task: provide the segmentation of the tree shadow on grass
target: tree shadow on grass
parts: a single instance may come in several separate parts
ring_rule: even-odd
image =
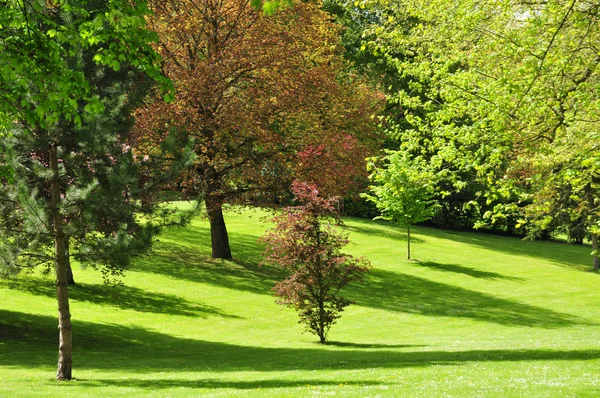
[[[363,306],[397,312],[413,313],[431,316],[443,316],[465,318],[511,326],[526,326],[551,328],[585,324],[583,320],[574,316],[497,297],[491,295],[404,274],[378,269],[374,269],[362,285],[349,286],[341,293]],[[157,248],[154,256],[146,258],[139,265],[142,270],[200,283],[207,283],[223,287],[260,294],[271,294],[271,289],[277,282],[285,277],[286,273],[274,267],[261,267],[255,264],[260,257],[260,248],[256,245],[256,236],[240,234],[234,235],[243,260],[233,261],[214,260],[208,255],[209,251],[194,250],[192,244],[197,238],[194,230],[181,230],[169,242],[165,242]],[[480,271],[462,266],[425,263],[426,266],[451,272],[458,272],[481,278],[509,278],[496,273]]]
[[[172,229],[168,235],[162,235],[158,241],[164,243],[163,247],[167,248],[174,244],[188,252],[194,252],[211,255],[211,241],[210,228],[207,226],[192,225],[185,228]],[[258,241],[259,237],[254,235],[229,231],[228,236],[234,261],[240,261],[245,263],[250,262],[256,265],[261,261],[263,248]]]
[[[419,233],[436,238],[449,240],[483,248],[492,251],[529,258],[534,258],[546,260],[560,266],[564,266],[581,270],[592,266],[592,259],[590,255],[591,247],[569,244],[563,242],[547,241],[536,241],[524,240],[519,237],[510,237],[487,234],[468,231],[466,232],[458,232],[439,229],[428,227],[418,227]]]
[[[508,237],[473,231],[454,231],[422,226],[415,226],[414,233],[439,239],[445,239],[511,255],[516,255],[531,258],[537,258],[549,261],[557,265],[577,269],[590,269],[592,260],[589,254],[591,250],[589,246],[582,246],[553,241],[534,241],[524,240],[519,237]],[[347,227],[359,233],[393,239],[406,240],[406,235],[393,224],[387,221],[375,221],[357,218],[345,218],[355,225]],[[410,241],[419,242],[412,237]]]
[[[239,318],[238,316],[226,314],[215,307],[190,302],[178,296],[163,293],[149,292],[138,288],[125,285],[102,285],[81,283],[69,287],[69,297],[75,301],[83,301],[105,306],[112,306],[127,310],[174,315],[198,317],[217,316],[231,318]],[[4,285],[8,288],[51,298],[56,298],[56,286],[47,279],[28,279],[7,281]]]
[[[588,324],[583,320],[572,315],[557,312],[547,309],[496,297],[487,294],[404,274],[377,269],[373,269],[367,278],[364,284],[348,287],[346,296],[358,305],[391,311],[418,314],[430,316],[443,316],[463,318],[512,326],[525,326],[551,328]]]
[[[350,231],[362,234],[367,235],[390,239],[401,242],[407,240],[407,232],[405,226],[394,224],[390,222],[352,218],[351,220],[351,224],[348,223],[344,225],[343,230]],[[425,241],[412,233],[411,234],[411,243],[422,243]],[[411,232],[420,233],[420,229],[418,232],[411,228]]]
[[[262,259],[261,252],[256,236],[244,234],[231,233],[232,251],[235,256],[234,260],[213,259],[210,255],[210,237],[206,246],[194,243],[205,241],[201,238],[209,231],[195,227],[189,231],[181,229],[167,239],[162,239],[155,247],[151,256],[146,256],[137,260],[135,270],[159,274],[170,277],[198,283],[205,283],[232,289],[260,294],[271,294],[272,287],[279,281],[287,277],[288,273],[276,267],[267,265],[262,266],[258,265]]]
[[[466,275],[481,279],[495,280],[500,279],[516,281],[523,281],[523,278],[513,277],[504,275],[494,272],[475,270],[477,269],[454,264],[443,264],[430,261],[421,261],[417,260],[411,263],[416,266],[426,267],[440,271],[457,273]]]
[[[137,388],[154,390],[159,389],[184,388],[221,389],[251,390],[260,389],[291,388],[296,388],[314,386],[372,386],[388,384],[371,380],[359,380],[345,381],[309,379],[297,380],[271,379],[267,379],[251,381],[239,381],[212,379],[198,379],[194,380],[184,379],[157,379],[153,378],[152,380],[128,379],[94,379],[84,385],[88,386],[105,387]],[[85,382],[88,380],[77,380]]]
[[[272,348],[232,344],[174,337],[139,327],[84,322],[74,319],[73,324],[74,362],[74,376],[77,377],[77,369],[95,369],[107,371],[126,371],[130,373],[142,374],[150,372],[237,372],[241,371],[264,372],[331,369],[336,370],[419,367],[462,364],[468,362],[582,360],[600,359],[600,350],[567,350],[563,351],[539,349],[513,350],[426,351],[408,351],[401,348],[374,349],[328,346],[316,348]],[[56,362],[57,336],[56,319],[52,317],[0,310],[0,366],[32,368],[53,366]],[[290,381],[271,380],[269,387],[286,387]],[[128,381],[118,380],[106,380],[106,384],[127,385]],[[165,388],[173,386],[168,379]],[[138,381],[134,380],[131,383],[134,387]],[[221,384],[217,383],[215,388],[221,388]],[[226,387],[237,388],[234,384]],[[153,384],[150,388],[159,387]]]

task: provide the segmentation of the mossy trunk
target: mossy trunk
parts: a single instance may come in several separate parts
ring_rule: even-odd
[[[599,248],[598,235],[597,233],[591,232],[591,236],[593,253],[593,268],[596,272],[600,270],[600,260],[598,256],[599,252],[598,253]],[[586,200],[587,198],[589,208],[592,209],[595,207],[595,199],[594,194],[591,183],[588,183],[585,188]]]
[[[593,253],[594,251],[593,260],[593,268],[596,272],[600,271],[600,259],[598,255],[599,251],[599,246],[598,235],[593,233],[591,234]]]
[[[231,259],[232,257],[231,251],[229,243],[228,234],[223,214],[221,203],[216,203],[206,198],[205,202],[210,224],[211,236],[212,258]]]
[[[68,263],[67,250],[67,239],[63,227],[63,218],[60,212],[60,204],[61,196],[59,171],[58,166],[57,147],[55,143],[51,148],[50,153],[50,168],[53,174],[51,182],[51,207],[55,256],[56,281],[58,308],[59,348],[58,359],[57,380],[72,380],[72,333],[71,318],[68,295],[68,288],[67,267]]]

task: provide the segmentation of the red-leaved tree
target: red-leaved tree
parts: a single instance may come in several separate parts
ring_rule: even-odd
[[[160,37],[156,50],[162,56],[164,73],[173,81],[175,92],[173,101],[166,103],[155,97],[138,110],[136,117],[137,139],[131,143],[141,154],[152,154],[153,147],[171,139],[187,142],[193,139],[196,158],[193,167],[181,177],[178,185],[186,194],[203,198],[210,225],[213,258],[232,258],[223,209],[226,204],[249,204],[270,205],[288,192],[293,178],[313,182],[330,195],[360,190],[349,185],[356,180],[368,182],[364,159],[373,154],[376,147],[375,121],[369,116],[376,113],[380,100],[360,78],[348,72],[339,45],[339,29],[317,3],[299,2],[268,17],[251,5],[251,0],[151,0],[151,5],[155,14],[148,22]]]
[[[330,328],[341,315],[341,311],[352,302],[338,295],[339,291],[350,282],[361,280],[371,266],[365,258],[357,258],[341,253],[341,249],[349,242],[348,238],[335,230],[332,224],[338,198],[321,198],[315,185],[294,182],[292,187],[296,200],[300,202],[300,206],[288,208],[272,219],[275,225],[262,239],[267,245],[264,255],[267,261],[292,272],[287,279],[278,283],[273,289],[276,295],[280,297],[279,303],[293,308],[299,312],[300,322],[306,325],[306,330],[319,336],[321,343],[325,343],[327,334]]]

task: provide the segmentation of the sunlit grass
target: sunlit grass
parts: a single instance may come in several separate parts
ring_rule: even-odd
[[[364,284],[348,288],[344,293],[357,304],[350,306],[330,332],[331,345],[319,345],[316,336],[304,333],[293,311],[277,305],[270,290],[282,272],[271,267],[259,267],[261,247],[256,243],[265,228],[259,212],[227,213],[234,262],[210,259],[208,222],[197,218],[190,227],[165,231],[151,256],[135,260],[121,287],[103,286],[99,272],[75,268],[76,287],[71,290],[74,338],[74,382],[54,382],[57,343],[56,301],[52,279],[38,274],[0,283],[0,396],[159,396],[501,396],[600,396],[600,275],[584,271],[590,264],[589,248],[548,242],[525,242],[515,239],[416,227],[413,236],[413,261],[405,260],[405,231],[385,223],[351,219],[345,222],[352,242],[347,251],[370,258],[374,268]]]

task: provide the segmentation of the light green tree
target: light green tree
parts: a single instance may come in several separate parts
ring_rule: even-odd
[[[434,215],[438,204],[433,198],[435,191],[435,177],[421,158],[410,158],[403,152],[391,152],[379,159],[373,158],[369,160],[368,166],[371,173],[369,178],[373,184],[369,188],[369,193],[363,194],[365,198],[373,202],[382,213],[378,218],[399,223],[407,227],[407,258],[411,259],[410,241],[411,237],[411,226],[419,222],[425,221]]]
[[[398,1],[363,0],[350,6],[356,21],[360,20],[363,60],[371,60],[388,92],[388,103],[395,112],[389,124],[389,135],[400,140],[400,149],[414,156],[423,156],[442,170],[452,170],[453,187],[473,186],[477,197],[469,203],[481,208],[482,223],[493,224],[521,217],[534,233],[543,223],[546,227],[565,228],[582,222],[593,243],[597,240],[594,213],[597,206],[584,191],[589,190],[596,197],[597,176],[595,162],[599,155],[597,123],[600,119],[600,48],[600,1],[567,0],[526,1],[522,0],[424,0]],[[571,190],[568,202],[558,200],[567,187]]]

